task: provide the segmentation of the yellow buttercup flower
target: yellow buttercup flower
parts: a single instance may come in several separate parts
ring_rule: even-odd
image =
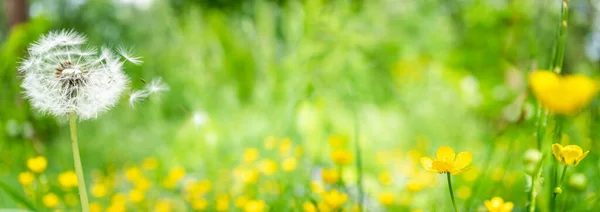
[[[191,204],[191,205],[194,210],[201,210],[199,211],[205,210],[208,206],[208,201],[206,199],[202,198],[198,199],[195,199]]]
[[[334,163],[340,166],[343,166],[348,165],[352,162],[353,158],[352,152],[351,152],[347,150],[339,149],[341,150],[335,150],[332,152],[331,153],[331,158]]]
[[[317,212],[317,208],[313,203],[309,202],[304,202],[303,205],[303,211],[306,212]]]
[[[215,207],[217,211],[227,211],[229,208],[229,198],[227,194],[221,194],[216,197],[216,205]]]
[[[270,159],[266,159],[262,160],[259,166],[260,171],[264,174],[266,175],[270,175],[274,174],[277,170],[277,163],[274,161]]]
[[[588,77],[583,75],[575,75],[561,76],[554,72],[548,71],[535,71],[530,75],[529,83],[536,98],[548,109],[558,114],[570,115],[578,111],[590,103],[598,92],[599,88],[596,82]]]
[[[378,195],[379,202],[383,205],[389,206],[394,204],[395,200],[394,194],[391,192],[383,192]]]
[[[47,166],[47,161],[45,157],[41,156],[36,156],[38,157],[31,158],[27,160],[27,167],[32,171],[35,173],[43,173]]]
[[[261,212],[266,211],[266,205],[264,201],[260,200],[251,200],[247,202],[246,203],[244,206],[244,211],[247,212]]]
[[[323,169],[321,173],[323,181],[328,184],[336,184],[338,181],[340,177],[340,176],[339,172],[335,169]]]
[[[557,143],[556,143],[552,145],[552,150],[553,154],[557,161],[558,161],[566,165],[577,166],[580,161],[586,157],[589,152],[590,151],[583,152],[582,148],[576,145],[568,145],[563,147],[563,146]]]
[[[337,135],[332,135],[334,136],[330,136],[328,140],[330,146],[335,149],[339,149],[343,148],[347,146],[348,140],[345,136]]]
[[[144,192],[136,189],[129,191],[129,199],[134,203],[138,203],[144,200],[145,199],[145,195]]]
[[[381,172],[378,177],[380,183],[384,185],[388,185],[392,184],[392,178],[393,178],[390,172],[386,171],[382,172]]]
[[[158,166],[158,161],[157,159],[153,157],[149,157],[149,158],[144,159],[142,163],[142,168],[146,170],[155,170]]]
[[[511,202],[504,202],[504,200],[500,197],[495,197],[490,200],[485,200],[484,203],[485,206],[489,212],[511,212],[514,206],[515,205]]]
[[[90,208],[90,212],[102,212],[103,210],[102,206],[101,204],[96,202],[92,202],[92,204],[91,202],[89,206]]]
[[[77,187],[78,184],[77,177],[76,173],[72,171],[67,171],[60,174],[59,174],[58,180],[60,185],[64,188],[68,188]]]
[[[173,209],[173,205],[171,201],[167,199],[160,199],[156,204],[154,210],[156,212],[169,212],[174,211]]]
[[[292,143],[291,139],[287,138],[282,138],[279,145],[279,151],[281,156],[288,156],[290,153],[292,147]]]
[[[463,172],[469,170],[465,168],[472,162],[472,157],[471,153],[467,152],[460,152],[457,156],[453,149],[449,147],[445,146],[441,146],[437,151],[435,160],[429,157],[421,157],[421,163],[423,167],[427,170],[432,172],[443,173],[459,174]]]
[[[93,185],[92,184],[91,190],[92,196],[99,198],[106,196],[107,192],[107,190],[106,186],[102,183],[97,183]]]
[[[18,179],[20,183],[24,186],[28,186],[32,184],[35,178],[34,174],[30,172],[23,172],[19,174]]]
[[[136,167],[131,167],[125,170],[125,175],[127,179],[128,180],[132,182],[143,176],[142,173],[140,169]]]
[[[259,153],[258,149],[254,148],[249,148],[245,150],[243,154],[243,159],[244,161],[249,163],[253,162],[257,160],[259,156]]]
[[[52,193],[50,193],[48,194],[43,196],[42,201],[45,207],[46,206],[48,208],[54,208],[58,206],[60,200],[59,200],[58,196]]]
[[[323,199],[326,204],[331,208],[336,209],[341,207],[348,199],[348,195],[344,193],[338,191],[334,189],[330,191],[323,194]]]
[[[281,165],[283,170],[287,172],[290,172],[295,170],[297,166],[297,159],[293,157],[291,157],[284,160]]]

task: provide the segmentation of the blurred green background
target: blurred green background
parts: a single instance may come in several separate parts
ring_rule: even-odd
[[[451,211],[443,175],[426,174],[438,180],[421,189],[409,189],[415,173],[422,171],[416,155],[431,156],[441,144],[473,154],[473,174],[456,177],[460,208],[472,211],[482,210],[483,201],[498,196],[515,203],[515,211],[525,211],[527,203],[527,182],[522,160],[524,151],[535,147],[533,111],[536,103],[528,92],[527,73],[539,69],[548,69],[560,16],[560,1],[526,0],[401,0],[336,1],[332,0],[256,0],[29,0],[26,4],[27,20],[11,26],[8,16],[17,11],[9,4],[23,0],[4,0],[0,14],[0,179],[14,192],[0,191],[0,208],[24,208],[16,196],[25,196],[40,210],[78,211],[77,204],[69,204],[66,195],[76,191],[61,188],[56,179],[60,173],[73,169],[68,125],[65,118],[44,116],[33,110],[23,96],[17,67],[29,44],[51,30],[70,29],[86,34],[93,45],[132,46],[145,62],[141,66],[125,65],[125,71],[131,79],[131,89],[144,87],[142,80],[162,77],[171,90],[150,98],[133,108],[128,105],[126,93],[117,106],[97,119],[79,122],[80,147],[88,188],[100,179],[111,177],[113,184],[105,197],[90,197],[105,208],[112,204],[111,195],[128,194],[130,188],[123,179],[124,171],[137,166],[146,158],[156,158],[160,168],[151,172],[154,179],[143,206],[127,203],[127,211],[154,211],[158,198],[173,201],[171,211],[194,211],[181,196],[184,189],[162,189],[160,181],[174,167],[184,167],[187,179],[208,179],[213,186],[205,198],[208,202],[207,211],[215,211],[215,198],[220,193],[228,194],[228,211],[248,210],[235,202],[241,196],[264,201],[269,211],[306,211],[304,203],[321,199],[312,195],[309,183],[320,180],[322,168],[335,167],[329,153],[331,136],[343,136],[356,159],[355,141],[359,141],[366,208],[370,211]],[[571,0],[564,73],[582,73],[592,77],[600,75],[600,5],[595,0]],[[584,173],[590,183],[583,188],[574,187],[563,201],[567,211],[592,211],[600,207],[596,199],[600,160],[597,153],[600,119],[595,101],[591,107],[568,122],[564,136],[591,152],[587,159],[571,171]],[[268,137],[287,138],[302,152],[294,155],[299,164],[294,172],[262,177],[252,186],[235,187],[235,170],[245,163],[241,157],[248,148],[257,148],[261,158],[271,158],[279,164],[285,158],[269,151],[264,142]],[[31,198],[18,181],[18,174],[27,170],[26,160],[39,154],[48,159],[47,170],[39,178],[42,191],[60,195],[60,205],[51,210],[38,198]],[[350,197],[343,211],[351,211],[357,202],[356,189],[357,168],[350,164],[343,169],[341,190],[346,190]],[[384,191],[394,195],[394,204],[386,204],[379,198]],[[264,189],[270,183],[276,183],[277,193],[271,193]],[[392,183],[380,182],[385,173],[391,175]],[[542,199],[538,211],[548,211]]]

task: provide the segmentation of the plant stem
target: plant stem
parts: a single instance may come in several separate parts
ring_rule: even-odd
[[[77,139],[77,135],[76,120],[77,118],[75,113],[70,113],[69,117],[70,119],[70,132],[72,143],[72,148],[74,160],[74,164],[77,177],[78,181],[79,192],[81,205],[82,212],[89,212],[89,206],[86,188],[85,185],[84,175],[80,157]]]
[[[558,180],[556,187],[555,185],[555,189],[557,188],[561,188],[562,190],[562,185],[566,176],[566,172],[567,172],[568,165],[564,165],[561,178],[559,182]],[[552,211],[556,211],[556,199],[559,193],[553,192],[552,207]]]
[[[356,165],[358,177],[357,176],[358,196],[359,200],[358,201],[359,207],[359,211],[363,211],[363,198],[364,193],[363,188],[363,180],[362,165],[361,150],[359,140],[359,134],[358,115],[356,111],[355,112],[355,127],[354,138],[355,142],[356,160]]]
[[[446,174],[447,174],[447,183],[448,181],[449,190],[452,202],[454,209],[455,212],[458,212],[458,207],[457,207],[454,195],[453,189],[452,188],[451,175],[448,171]]]
[[[565,46],[566,37],[568,22],[568,0],[562,0],[561,9],[561,19],[558,27],[557,34],[557,40],[555,44],[552,59],[552,68],[554,72],[561,74],[562,70],[564,58]]]

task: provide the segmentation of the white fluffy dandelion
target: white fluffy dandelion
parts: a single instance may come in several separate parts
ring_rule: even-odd
[[[146,90],[151,94],[156,94],[168,91],[169,89],[168,85],[164,83],[160,77],[159,77],[152,79],[152,81],[147,85],[146,86]]]
[[[86,37],[76,32],[63,30],[52,32],[42,37],[28,48],[29,55],[21,64],[19,70],[24,76],[22,87],[24,88],[26,97],[30,100],[33,107],[42,112],[58,116],[65,116],[71,113],[76,114],[81,119],[87,119],[94,118],[114,105],[128,84],[128,79],[122,70],[123,63],[122,58],[106,47],[102,47],[99,51],[94,48],[85,47]],[[139,58],[128,55],[128,60],[135,59],[136,63],[140,63]]]

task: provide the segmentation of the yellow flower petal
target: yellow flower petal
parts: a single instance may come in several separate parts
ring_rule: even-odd
[[[589,151],[589,150],[585,152],[579,157],[578,158],[575,163],[575,165],[576,165],[588,155]]]
[[[433,160],[431,158],[427,157],[422,157],[421,156],[420,161],[425,170],[430,171],[436,171],[432,169],[433,165],[432,167]]]
[[[563,147],[563,146],[557,143],[556,143],[552,145],[552,152],[555,158],[558,162],[563,162],[561,155],[561,154]]]
[[[514,204],[511,202],[506,202],[508,203],[504,203],[500,209],[500,211],[504,212],[508,212],[512,211],[513,207],[514,209]]]
[[[472,154],[468,152],[460,152],[457,156],[455,160],[455,169],[462,169],[469,165],[472,161]]]
[[[445,162],[452,162],[454,159],[456,155],[454,150],[451,148],[447,146],[442,146],[437,150],[436,154],[437,160]]]

